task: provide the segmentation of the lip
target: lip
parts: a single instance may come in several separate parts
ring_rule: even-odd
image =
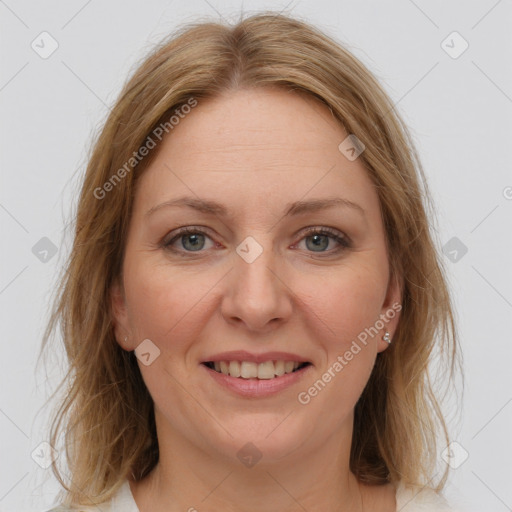
[[[313,366],[310,364],[294,372],[270,379],[256,379],[258,378],[247,379],[225,375],[210,368],[204,364],[199,365],[208,373],[217,384],[238,396],[249,398],[262,398],[274,395],[300,382]],[[224,357],[227,354],[220,354]],[[265,362],[271,359],[264,359]],[[251,359],[241,359],[247,361]],[[269,356],[266,353],[264,357]],[[286,355],[288,358],[291,354]]]
[[[263,363],[269,361],[283,360],[284,361],[292,361],[301,363],[312,362],[296,354],[285,352],[279,352],[275,351],[256,354],[245,351],[229,351],[210,356],[202,361],[202,363],[210,362],[231,361],[245,361],[259,363]]]

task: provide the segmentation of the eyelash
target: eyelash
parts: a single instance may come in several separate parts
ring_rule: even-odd
[[[303,235],[299,242],[308,237],[316,235],[327,236],[339,243],[340,247],[330,251],[321,251],[317,253],[311,250],[311,254],[323,254],[332,255],[347,249],[351,247],[351,242],[347,236],[329,227],[316,228],[315,226],[310,228],[306,228],[303,232]],[[185,235],[202,234],[210,238],[211,238],[204,229],[197,227],[185,227],[179,229],[170,240],[167,241],[164,239],[161,244],[163,248],[175,253],[184,254],[191,254],[204,252],[203,250],[197,251],[192,251],[180,250],[172,248],[172,244]]]

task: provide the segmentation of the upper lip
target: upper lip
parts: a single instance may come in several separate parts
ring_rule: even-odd
[[[282,360],[285,361],[291,361],[303,363],[309,362],[308,360],[301,356],[292,353],[275,351],[256,354],[241,350],[237,351],[231,351],[219,353],[211,356],[202,361],[204,363],[209,362],[232,361],[245,361],[259,363],[270,361]]]

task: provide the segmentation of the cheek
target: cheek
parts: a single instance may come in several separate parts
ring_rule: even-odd
[[[376,358],[379,335],[371,329],[379,319],[386,289],[386,282],[377,265],[370,263],[367,267],[358,264],[357,269],[345,267],[342,271],[335,273],[320,286],[318,282],[304,282],[303,292],[308,298],[307,309],[315,312],[310,318],[316,318],[314,330],[318,335],[325,356],[318,371],[319,375],[305,384],[298,399],[306,414],[317,419],[324,435],[328,435],[331,429],[340,427],[353,410],[372,372]]]
[[[220,278],[218,273],[201,271],[196,273],[173,267],[160,261],[156,263],[150,257],[143,255],[139,258],[125,261],[125,291],[127,299],[128,313],[135,339],[141,341],[148,338],[158,346],[164,356],[169,355],[169,364],[174,364],[178,359],[172,357],[180,352],[180,360],[186,364],[193,361],[195,343],[200,337],[210,316],[216,288]]]
[[[333,272],[320,283],[317,279],[306,279],[300,288],[300,293],[306,298],[308,308],[314,311],[320,323],[320,327],[326,334],[326,339],[331,340],[330,345],[332,349],[343,350],[361,333],[375,324],[379,317],[386,292],[387,283],[386,274],[374,263],[370,262],[366,265],[348,266],[344,267],[337,272]]]

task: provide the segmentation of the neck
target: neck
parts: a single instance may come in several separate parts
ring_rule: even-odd
[[[307,510],[321,510],[325,512],[354,512],[362,510],[361,499],[361,489],[356,479],[349,469],[350,444],[352,430],[351,425],[339,434],[318,446],[312,441],[305,442],[300,448],[269,461],[264,456],[254,465],[244,465],[234,454],[209,453],[175,432],[159,432],[160,459],[158,464],[144,480],[132,484],[132,491],[141,512],[159,512],[219,510],[233,512],[243,510],[247,512],[297,512]],[[166,428],[160,425],[160,430]]]

